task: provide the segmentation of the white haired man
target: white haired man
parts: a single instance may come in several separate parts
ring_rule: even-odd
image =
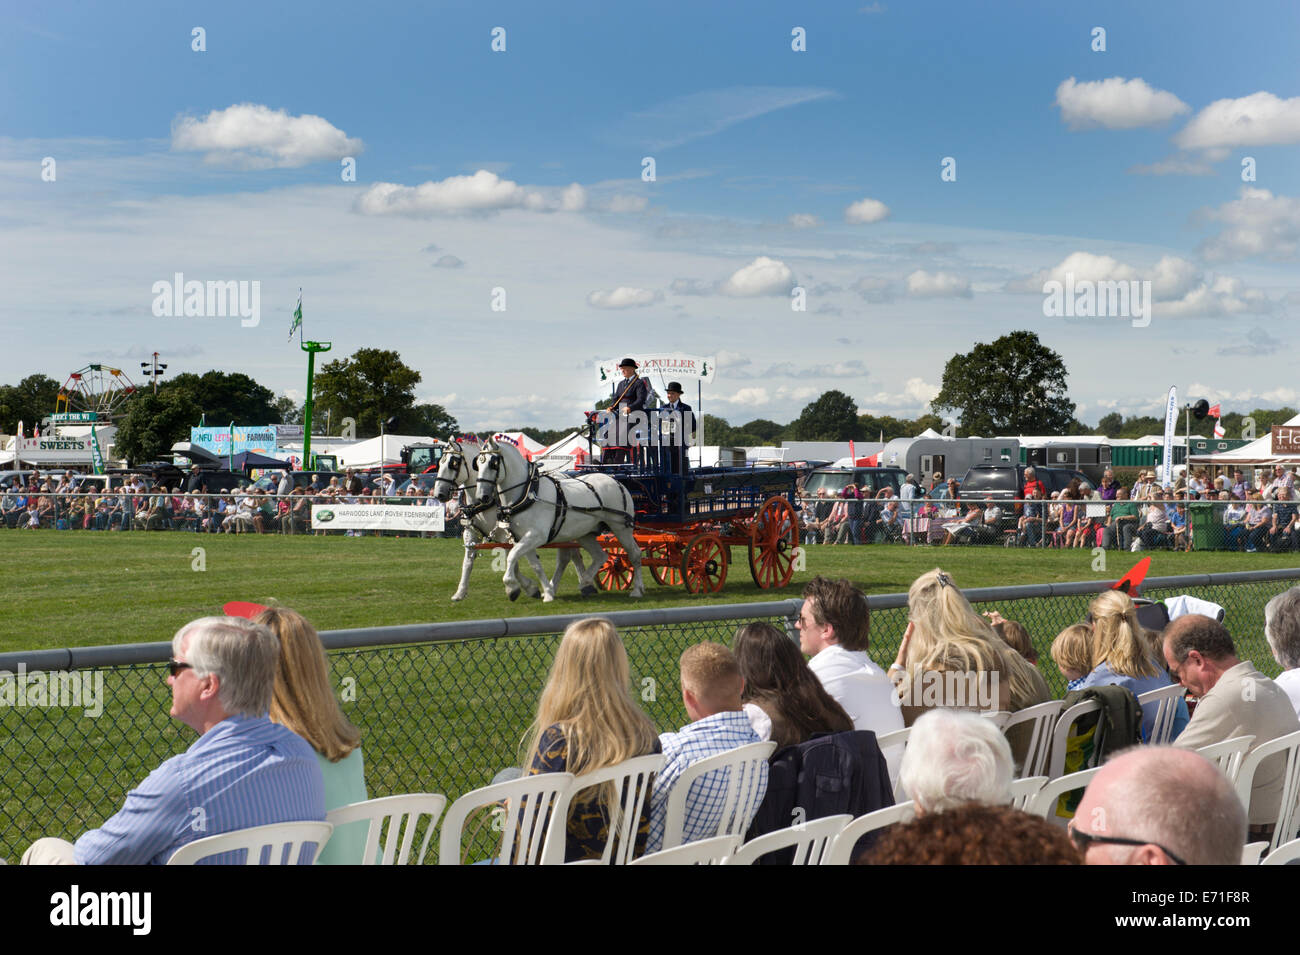
[[[917,814],[943,811],[967,804],[1004,805],[1010,802],[1013,773],[1013,759],[1010,745],[1001,730],[990,720],[974,713],[950,709],[936,709],[925,713],[914,723],[901,764],[900,779],[909,799],[915,801]]]
[[[1088,786],[1069,827],[1071,838],[1089,865],[1239,865],[1247,832],[1246,813],[1229,780],[1208,760],[1196,753],[1167,746],[1145,746],[1125,751],[1104,765]]]
[[[54,837],[37,840],[23,857],[23,864],[164,864],[177,849],[194,840],[231,831],[282,822],[325,819],[324,782],[316,753],[304,739],[268,719],[279,651],[278,639],[266,627],[241,618],[207,617],[189,623],[175,634],[168,681],[172,692],[171,715],[201,734],[188,750],[166,761],[128,794],[124,808],[98,828],[83,834],[75,844]]]
[[[1296,586],[1272,598],[1265,606],[1265,636],[1274,657],[1284,670],[1274,682],[1284,691],[1300,716],[1300,586]]]

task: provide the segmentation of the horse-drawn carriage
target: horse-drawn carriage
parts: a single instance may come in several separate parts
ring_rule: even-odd
[[[630,492],[635,508],[634,538],[641,551],[641,562],[661,585],[683,585],[689,593],[720,592],[727,578],[732,546],[745,546],[752,579],[762,589],[786,587],[793,573],[800,536],[795,507],[797,469],[779,466],[714,467],[690,469],[684,474],[671,472],[668,455],[653,455],[653,448],[647,464],[588,465],[577,472],[596,471],[610,475]],[[608,558],[595,574],[598,585],[604,590],[625,590],[631,585],[632,567],[621,544],[611,535],[601,535],[598,539]]]
[[[585,465],[561,475],[543,473],[507,442],[462,439],[459,449],[443,456],[436,493],[445,501],[458,485],[466,491],[465,514],[474,527],[466,529],[466,559],[456,599],[464,597],[476,550],[509,547],[505,579],[507,594],[514,600],[522,588],[533,594],[531,580],[514,576],[517,560],[527,558],[538,573],[543,599],[550,600],[568,562],[576,562],[584,594],[600,588],[642,594],[641,567],[646,566],[660,585],[683,586],[689,593],[718,593],[726,582],[733,546],[745,545],[751,576],[764,590],[786,586],[794,573],[800,532],[795,509],[797,468],[779,465],[682,469],[682,456],[675,459],[657,448],[641,449],[639,463]],[[543,578],[535,555],[538,547],[561,548],[557,570],[551,582]],[[594,558],[586,568],[576,554],[579,544]]]

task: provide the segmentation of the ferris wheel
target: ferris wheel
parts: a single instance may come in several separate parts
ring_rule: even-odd
[[[110,421],[125,415],[125,402],[136,391],[136,387],[122,370],[105,364],[94,363],[72,372],[62,386],[56,401],[56,413],[95,413],[99,421]]]

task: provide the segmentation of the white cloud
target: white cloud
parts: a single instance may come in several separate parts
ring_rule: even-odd
[[[768,404],[772,398],[766,388],[760,387],[744,387],[732,395],[715,399],[731,404],[744,406],[755,407]]]
[[[1181,156],[1173,156],[1149,165],[1134,165],[1126,171],[1131,174],[1146,175],[1214,175],[1214,169],[1208,163]]]
[[[818,397],[823,393],[824,387],[814,385],[810,386],[789,387],[785,386],[778,387],[774,396],[779,400],[802,402]]]
[[[858,403],[861,412],[871,414],[891,413],[901,410],[923,413],[940,391],[939,386],[929,383],[918,377],[913,377],[906,380],[901,390],[895,391],[881,391]]]
[[[782,377],[802,379],[811,378],[840,378],[863,377],[868,373],[861,359],[850,359],[829,363],[822,363],[810,366],[801,366],[792,361],[779,362],[769,367],[761,376],[765,378],[774,377]]]
[[[1271,311],[1274,305],[1263,292],[1247,288],[1243,281],[1237,278],[1219,275],[1214,277],[1210,283],[1201,282],[1176,301],[1158,301],[1152,313],[1159,317],[1184,317],[1192,315],[1214,317],[1229,316],[1244,313],[1262,313]]]
[[[1176,300],[1186,295],[1200,283],[1201,269],[1192,262],[1173,256],[1164,256],[1156,264],[1150,274],[1153,295],[1156,300]]]
[[[794,281],[792,272],[784,263],[761,255],[749,264],[739,269],[720,285],[718,289],[722,294],[738,297],[748,297],[768,295],[783,295],[789,293]]]
[[[1041,270],[1025,279],[1007,282],[1006,291],[1042,294],[1044,284],[1049,281],[1066,282],[1067,276],[1072,274],[1074,283],[1086,280],[1094,282],[1105,281],[1127,281],[1141,278],[1135,270],[1107,255],[1097,255],[1083,251],[1075,251],[1053,268]]]
[[[610,290],[600,290],[590,293],[586,299],[591,307],[606,309],[624,309],[650,306],[662,300],[663,296],[661,291],[621,286]]]
[[[206,162],[229,164],[246,168],[284,168],[299,167],[313,162],[338,159],[358,154],[365,148],[360,138],[351,138],[320,116],[308,114],[293,117],[284,110],[273,110],[264,105],[247,103],[209,112],[203,119],[181,115],[172,123],[171,146],[173,150],[204,152]]]
[[[788,218],[788,224],[794,228],[799,229],[813,228],[821,224],[821,220],[816,215],[805,213],[793,213]]]
[[[453,255],[448,254],[442,256],[434,263],[434,267],[441,268],[458,268],[463,267],[464,261]]]
[[[1070,77],[1058,86],[1054,104],[1060,108],[1062,119],[1073,129],[1097,128],[1126,129],[1163,124],[1176,116],[1190,111],[1190,107],[1172,93],[1153,88],[1140,78],[1126,80],[1121,77],[1112,77],[1104,80],[1079,82]]]
[[[1231,261],[1255,256],[1276,260],[1294,260],[1300,250],[1300,199],[1274,195],[1268,190],[1243,187],[1240,197],[1203,214],[1208,220],[1225,223],[1227,229],[1202,243],[1200,251],[1207,261]]]
[[[1242,410],[1260,408],[1295,407],[1300,396],[1297,390],[1284,386],[1266,390],[1243,389],[1238,391],[1227,391],[1217,387],[1195,382],[1190,385],[1186,393],[1190,395],[1213,395],[1212,403],[1217,401],[1223,404],[1231,404]]]
[[[873,198],[864,198],[847,206],[844,212],[845,220],[851,224],[868,224],[881,221],[890,215],[890,209],[882,202]]]
[[[576,182],[560,190],[527,188],[513,181],[500,178],[496,173],[482,169],[469,176],[452,176],[440,181],[429,181],[413,188],[383,181],[370,186],[356,200],[355,211],[368,215],[400,215],[418,217],[484,212],[512,208],[522,208],[534,211],[580,211],[587,206],[586,190]]]
[[[1174,138],[1175,144],[1184,149],[1203,149],[1296,143],[1300,141],[1300,97],[1282,99],[1265,90],[1241,98],[1217,100],[1197,113]]]
[[[922,270],[916,270],[906,277],[906,289],[909,296],[919,298],[944,297],[954,297],[971,298],[972,294],[969,281],[951,273],[939,272],[932,273]]]

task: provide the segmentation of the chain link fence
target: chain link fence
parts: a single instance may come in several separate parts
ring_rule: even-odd
[[[521,618],[327,632],[321,636],[330,652],[332,676],[347,716],[361,729],[368,790],[372,797],[420,791],[442,792],[451,799],[489,783],[498,771],[521,763],[521,748],[563,628],[581,616]],[[0,691],[0,856],[14,863],[28,844],[44,834],[75,838],[120,809],[126,794],[160,763],[192,745],[194,733],[168,716],[170,693],[165,677],[170,644],[161,643],[0,654]],[[708,639],[728,643],[742,623],[767,619],[793,634],[800,601],[629,611],[609,615],[621,632],[630,658],[634,693],[661,732],[688,723],[678,688],[678,657],[689,646]],[[1156,600],[1187,593],[1222,605],[1240,654],[1272,677],[1279,672],[1263,637],[1263,607],[1271,597],[1300,582],[1300,569],[1150,579],[1142,594]],[[966,590],[978,610],[997,610],[1027,627],[1039,652],[1039,668],[1058,697],[1066,684],[1046,651],[1058,631],[1084,618],[1089,601],[1105,584],[1079,583]],[[893,661],[907,620],[906,594],[871,595],[871,656],[884,667]],[[493,833],[485,827],[473,849],[481,859],[491,853]]]

